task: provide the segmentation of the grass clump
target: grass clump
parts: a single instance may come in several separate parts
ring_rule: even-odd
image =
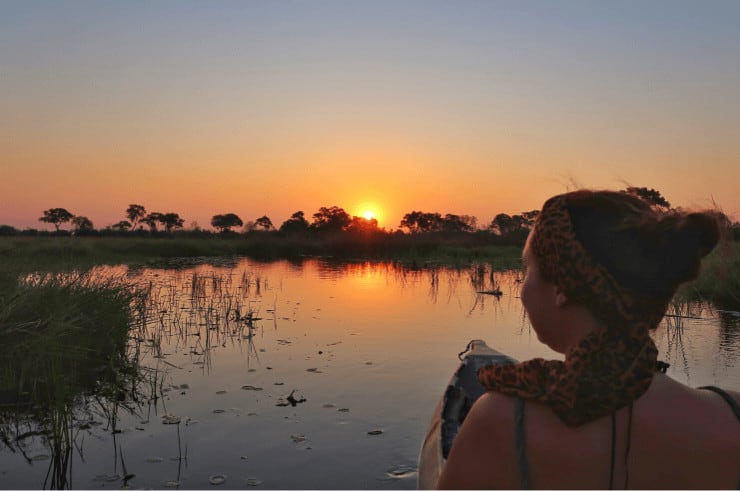
[[[102,378],[115,376],[126,361],[128,333],[133,319],[132,306],[141,294],[125,285],[109,281],[95,279],[85,273],[34,275],[13,283],[8,280],[9,272],[5,271],[0,277],[4,278],[0,292],[0,344],[4,347],[0,356],[0,402],[8,404],[26,401],[36,404],[49,400],[69,399],[78,393],[93,389]]]
[[[707,301],[721,309],[740,311],[740,242],[729,242],[719,246],[706,258],[700,275],[693,281],[682,286],[677,293],[677,298],[689,301]]]

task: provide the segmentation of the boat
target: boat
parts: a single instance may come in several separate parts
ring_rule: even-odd
[[[455,437],[465,417],[473,404],[486,390],[477,380],[478,369],[488,365],[517,363],[514,359],[491,348],[482,340],[473,340],[468,343],[466,350],[458,355],[461,361],[460,365],[453,375],[440,401],[435,409],[420,451],[418,466],[417,489],[434,489]]]

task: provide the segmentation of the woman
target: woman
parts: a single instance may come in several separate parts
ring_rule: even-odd
[[[667,213],[654,211],[647,203],[627,193],[583,190],[553,197],[546,202],[523,252],[526,274],[520,296],[539,340],[566,356],[564,362],[536,359],[514,365],[485,367],[479,371],[479,379],[489,390],[473,406],[457,436],[437,486],[441,488],[704,488],[735,488],[740,482],[740,417],[737,401],[740,395],[713,388],[694,390],[664,375],[666,365],[657,360],[657,350],[649,334],[659,324],[678,285],[697,276],[701,259],[717,245],[720,227],[714,213]]]

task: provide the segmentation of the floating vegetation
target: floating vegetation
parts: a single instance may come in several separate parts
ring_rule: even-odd
[[[225,483],[226,481],[226,477],[228,476],[221,474],[217,474],[219,475],[214,475],[209,477],[209,483],[212,485],[221,485]]]
[[[263,389],[263,388],[250,385],[245,385],[241,387],[241,389],[251,391],[262,391]]]
[[[164,462],[164,458],[160,457],[149,457],[151,458],[147,458],[146,461],[148,463],[159,463]]]
[[[245,480],[245,485],[253,487],[260,486],[263,482],[253,477],[250,477]]]
[[[302,442],[306,440],[306,438],[304,435],[300,434],[295,434],[297,435],[290,435],[290,439],[291,438],[293,442],[298,443]]]
[[[181,420],[181,418],[177,416],[169,414],[166,414],[162,416],[162,423],[170,425],[175,424],[180,424]]]
[[[417,474],[418,470],[413,467],[405,465],[399,465],[390,469],[386,472],[386,476],[393,479],[402,479],[411,477]]]
[[[368,435],[379,435],[384,433],[385,432],[381,429],[374,429],[367,432]]]
[[[298,404],[303,403],[308,400],[304,397],[299,396],[299,398],[293,397],[296,391],[294,390],[284,399],[280,398],[276,404],[276,406],[281,407],[291,406],[294,407]]]
[[[114,482],[120,480],[122,477],[118,474],[102,474],[100,475],[96,475],[93,479],[94,481],[99,482]]]

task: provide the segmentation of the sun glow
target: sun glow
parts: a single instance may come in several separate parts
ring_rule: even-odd
[[[371,210],[365,210],[362,215],[366,220],[370,220],[374,218],[376,218],[375,213]]]

